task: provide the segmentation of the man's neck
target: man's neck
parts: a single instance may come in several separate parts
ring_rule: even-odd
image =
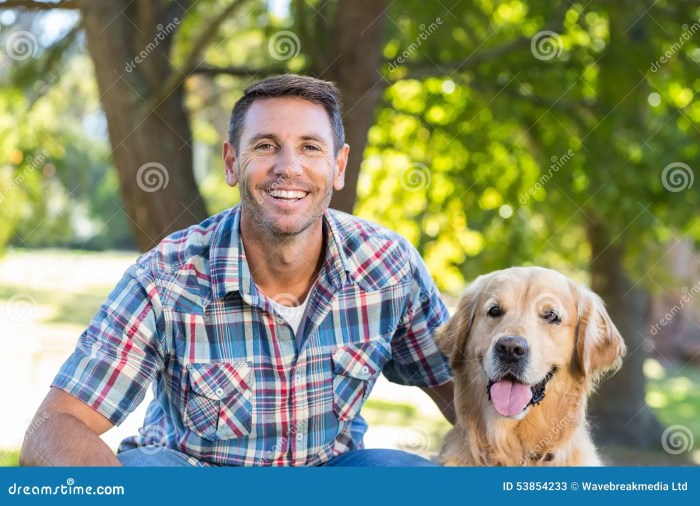
[[[247,220],[241,219],[241,237],[252,278],[258,288],[264,295],[285,305],[295,305],[304,301],[309,293],[323,262],[324,246],[324,237],[322,220],[288,241],[280,242],[279,238],[272,237],[257,228]]]

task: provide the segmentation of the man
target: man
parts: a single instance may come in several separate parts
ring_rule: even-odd
[[[74,353],[62,367],[36,416],[45,420],[26,436],[20,459],[23,465],[358,465],[431,465],[426,459],[396,450],[363,450],[362,438],[367,426],[359,412],[380,372],[399,384],[422,386],[449,420],[453,420],[451,375],[431,333],[448,315],[420,257],[404,238],[378,226],[328,208],[333,191],[342,189],[349,148],[344,142],[340,97],[334,84],[293,74],[269,78],[250,87],[234,107],[223,152],[227,184],[240,188],[241,204],[167,238],[137,261],[127,272],[80,339]],[[143,399],[147,388],[154,381],[154,395],[140,435],[123,441],[116,457],[98,436],[123,421]]]

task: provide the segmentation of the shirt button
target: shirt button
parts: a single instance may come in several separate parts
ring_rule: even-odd
[[[219,398],[223,398],[224,396],[224,390],[220,387],[215,390],[215,393]]]
[[[369,369],[368,366],[363,366],[362,368],[362,372],[366,374],[369,373]]]
[[[299,432],[296,436],[296,438],[297,442],[301,442],[303,439],[303,435],[300,433]]]
[[[298,373],[295,377],[295,381],[297,384],[301,383],[301,377]]]

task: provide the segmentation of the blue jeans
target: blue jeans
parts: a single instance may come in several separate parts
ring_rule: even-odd
[[[322,465],[326,467],[437,467],[434,463],[417,455],[397,450],[387,449],[363,449],[349,451],[338,456]],[[128,450],[117,455],[123,466],[132,467],[187,467],[192,466],[185,454],[168,448],[145,447]]]

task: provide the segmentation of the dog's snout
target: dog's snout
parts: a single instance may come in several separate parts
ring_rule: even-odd
[[[495,348],[496,356],[502,361],[508,363],[516,363],[528,354],[528,346],[527,342],[523,337],[517,336],[508,336],[500,338],[496,343]]]

